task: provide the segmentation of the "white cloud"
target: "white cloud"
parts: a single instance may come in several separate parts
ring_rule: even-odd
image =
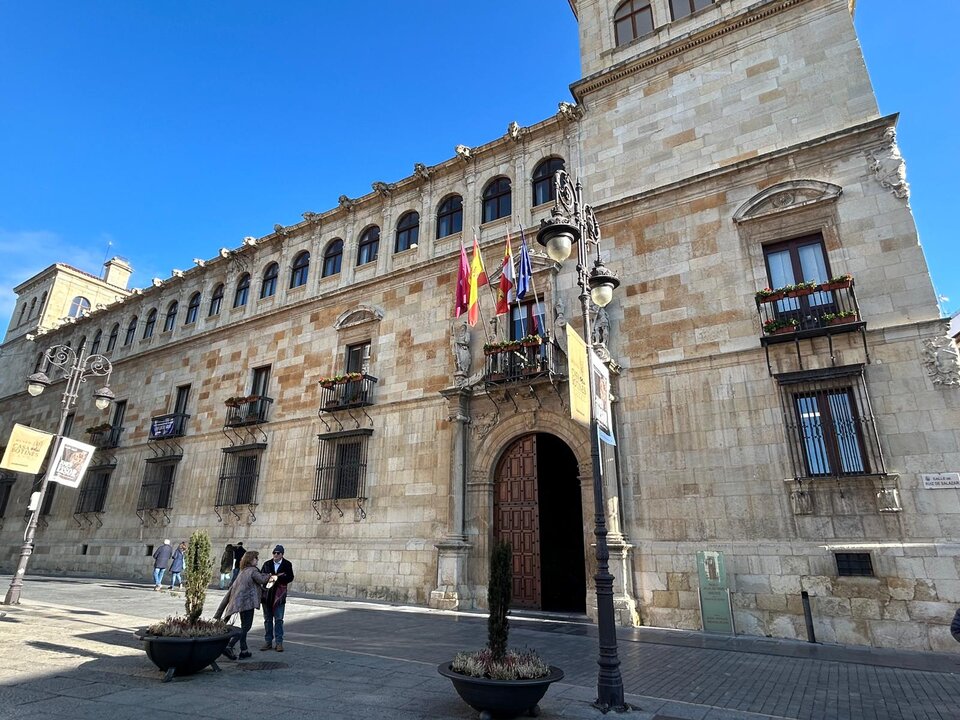
[[[109,237],[97,238],[82,244],[69,242],[56,233],[44,230],[10,231],[0,228],[0,287],[0,339],[6,331],[16,300],[13,288],[47,267],[57,262],[67,264],[99,277],[102,273],[102,266],[107,258],[102,254],[108,249]]]

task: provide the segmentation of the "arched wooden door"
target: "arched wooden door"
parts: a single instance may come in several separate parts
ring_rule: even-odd
[[[540,609],[541,602],[540,537],[538,491],[537,446],[535,433],[517,439],[507,450],[497,466],[494,503],[494,531],[497,539],[508,541],[513,549],[513,607]]]

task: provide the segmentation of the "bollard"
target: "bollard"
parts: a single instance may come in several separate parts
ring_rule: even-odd
[[[808,642],[812,643],[816,643],[815,633],[812,619],[812,615],[809,597],[809,593],[805,590],[801,592],[801,597],[803,608]]]

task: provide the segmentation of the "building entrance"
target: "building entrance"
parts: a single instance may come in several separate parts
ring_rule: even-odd
[[[585,613],[586,582],[584,560],[584,526],[576,458],[568,446],[554,435],[539,433],[521,436],[508,446],[497,466],[494,501],[494,537],[510,542],[513,550],[513,606],[518,608]]]

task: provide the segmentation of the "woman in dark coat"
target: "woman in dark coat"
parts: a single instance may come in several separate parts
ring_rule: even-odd
[[[232,637],[222,654],[233,660],[238,658],[233,649],[239,640],[240,646],[239,659],[251,657],[247,644],[247,634],[251,627],[256,609],[260,607],[262,588],[271,578],[276,579],[272,574],[260,572],[257,568],[259,557],[257,551],[247,551],[240,562],[240,572],[221,602],[214,616],[215,620],[238,612],[241,622],[240,631]]]
[[[232,572],[235,562],[234,545],[229,543],[226,546],[221,558],[219,587],[222,591],[228,585],[232,578]]]

